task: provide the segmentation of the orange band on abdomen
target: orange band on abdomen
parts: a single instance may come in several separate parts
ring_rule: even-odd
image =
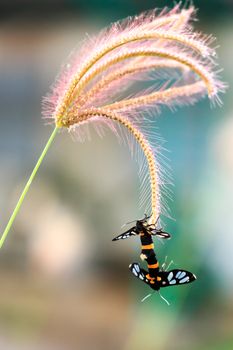
[[[154,244],[152,243],[153,244],[146,245],[142,245],[142,250],[154,249],[152,248],[154,248]]]
[[[159,263],[158,262],[155,264],[153,264],[149,265],[148,263],[148,268],[153,268],[151,269],[155,268],[158,268],[159,267]]]

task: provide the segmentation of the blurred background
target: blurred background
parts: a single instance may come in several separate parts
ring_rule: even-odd
[[[164,244],[156,243],[160,262],[174,260],[173,268],[182,267],[194,272],[199,278],[194,284],[178,288],[164,289],[162,293],[172,305],[168,307],[156,294],[142,304],[140,300],[151,291],[129,274],[128,265],[133,261],[139,261],[139,243],[133,239],[113,244],[110,239],[122,232],[121,224],[142,217],[143,211],[138,210],[139,184],[137,166],[126,148],[108,131],[102,140],[93,131],[91,140],[82,144],[73,142],[68,133],[63,133],[58,136],[43,164],[0,255],[0,349],[9,350],[100,350],[167,350],[174,349],[227,350],[233,349],[233,231],[232,227],[233,197],[233,101],[230,87],[223,97],[224,107],[211,109],[208,99],[190,108],[180,108],[174,113],[164,109],[155,124],[166,143],[174,180],[173,202],[169,203],[174,221],[164,218],[167,231],[173,234],[173,239]],[[52,130],[51,126],[44,126],[41,117],[41,99],[47,92],[61,66],[72,49],[88,34],[95,33],[111,22],[147,9],[173,5],[173,1],[151,0],[10,0],[0,0],[0,11],[0,221],[2,230],[33,167]],[[196,29],[218,37],[220,67],[224,67],[223,78],[231,87],[233,79],[232,61],[233,51],[233,2],[229,0],[193,0],[194,5],[199,9]]]

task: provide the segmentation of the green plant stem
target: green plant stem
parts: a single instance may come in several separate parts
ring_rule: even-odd
[[[27,182],[18,201],[14,210],[1,237],[0,242],[0,247],[1,249],[3,245],[6,238],[15,219],[20,209],[26,195],[31,185],[33,180],[35,177],[40,166],[56,135],[59,128],[55,127],[48,141],[39,158]]]

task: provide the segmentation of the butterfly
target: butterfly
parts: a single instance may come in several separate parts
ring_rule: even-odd
[[[125,239],[129,238],[130,236],[134,236],[142,234],[145,236],[148,235],[156,236],[160,238],[167,239],[168,239],[172,236],[170,234],[162,230],[162,228],[157,229],[156,224],[149,224],[148,222],[149,216],[145,215],[145,218],[136,221],[136,225],[131,228],[123,233],[112,239],[112,241],[124,240]]]
[[[190,283],[196,280],[196,276],[190,272],[185,270],[176,269],[168,271],[164,271],[160,270],[157,274],[158,275],[151,276],[146,270],[142,269],[138,263],[133,263],[129,265],[129,268],[133,275],[151,287],[154,291],[159,291],[160,288]]]

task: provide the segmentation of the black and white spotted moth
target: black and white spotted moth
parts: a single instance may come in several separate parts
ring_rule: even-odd
[[[136,221],[136,225],[120,235],[114,238],[113,241],[123,240],[132,236],[140,235],[141,244],[141,253],[140,258],[147,262],[148,271],[140,267],[139,263],[133,263],[128,266],[133,275],[148,285],[154,290],[158,292],[160,288],[165,287],[185,284],[193,282],[196,278],[196,276],[190,272],[185,270],[177,269],[166,271],[160,269],[159,265],[154,249],[153,236],[165,239],[169,239],[171,237],[169,233],[165,232],[160,228],[158,229],[156,224],[154,225],[148,223],[149,216],[145,216],[143,219]]]

